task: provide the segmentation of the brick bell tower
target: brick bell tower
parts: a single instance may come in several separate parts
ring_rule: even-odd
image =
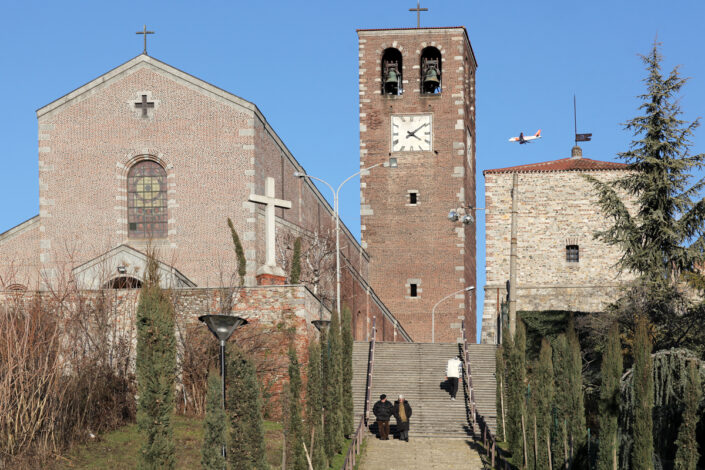
[[[441,299],[476,283],[475,230],[475,212],[469,209],[472,220],[451,222],[448,218],[450,209],[475,208],[475,72],[477,64],[465,27],[358,30],[359,46],[360,148],[361,168],[383,163],[361,175],[361,244],[370,255],[370,281],[373,288],[416,342],[432,342],[432,308]],[[452,295],[435,309],[435,342],[454,342],[461,336],[460,323],[465,318],[469,339],[474,342],[476,319],[475,290]]]

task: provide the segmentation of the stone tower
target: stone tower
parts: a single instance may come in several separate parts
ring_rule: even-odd
[[[432,308],[441,299],[468,286],[475,286],[476,277],[475,238],[475,216],[473,208],[466,211],[472,218],[471,223],[451,222],[447,217],[450,210],[475,207],[475,74],[477,64],[465,27],[358,30],[359,44],[360,148],[361,168],[380,165],[361,174],[361,240],[370,257],[370,284],[416,342],[430,342],[432,337]],[[435,341],[454,341],[460,337],[460,323],[463,318],[472,339],[475,331],[475,291],[452,295],[435,309]]]

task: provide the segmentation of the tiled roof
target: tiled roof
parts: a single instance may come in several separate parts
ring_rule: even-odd
[[[522,173],[545,172],[568,171],[598,171],[621,170],[628,170],[628,165],[624,163],[601,161],[584,158],[566,158],[556,160],[538,163],[495,169],[484,170],[482,174],[495,173]]]

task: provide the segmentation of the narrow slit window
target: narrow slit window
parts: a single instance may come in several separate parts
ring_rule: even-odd
[[[578,263],[579,261],[579,246],[577,245],[567,245],[566,248],[566,261],[570,263]]]
[[[418,295],[417,284],[412,284],[414,283],[410,284],[410,297],[417,297]]]
[[[409,192],[409,204],[414,205],[416,205],[418,202],[418,192]]]

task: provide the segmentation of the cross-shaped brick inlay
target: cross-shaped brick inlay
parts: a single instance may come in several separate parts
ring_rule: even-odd
[[[147,95],[142,95],[141,99],[143,100],[140,102],[136,102],[134,103],[136,108],[138,109],[142,109],[142,117],[144,118],[148,117],[148,109],[150,108],[154,108],[154,102],[148,102],[147,99]]]

